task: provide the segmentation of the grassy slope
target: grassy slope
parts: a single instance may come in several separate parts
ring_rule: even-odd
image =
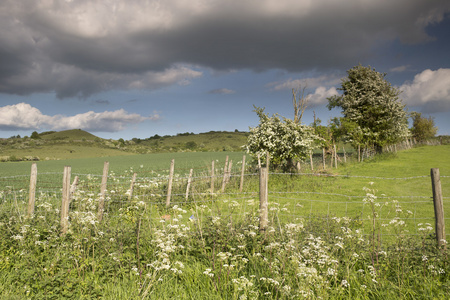
[[[40,139],[33,140],[28,138],[18,139],[4,139],[0,145],[0,157],[7,158],[13,156],[20,158],[29,157],[41,160],[75,159],[79,158],[100,157],[105,157],[127,155],[138,153],[151,153],[187,151],[204,151],[208,152],[229,151],[241,151],[241,147],[245,144],[248,133],[240,132],[212,132],[197,134],[170,136],[163,137],[156,139],[132,141],[127,141],[123,144],[113,140],[103,140],[85,131],[77,129],[58,132],[45,132],[40,134]]]
[[[28,139],[30,138],[4,140],[0,148],[0,156],[4,157],[13,156],[18,158],[27,157],[37,158],[40,160],[60,160],[77,158],[100,157],[105,157],[123,155],[127,155],[131,153],[121,150],[106,146],[103,140],[83,130],[76,129],[57,132],[47,132],[40,134],[40,139]]]
[[[433,223],[434,211],[432,197],[431,181],[429,176],[431,168],[439,167],[441,176],[442,192],[444,196],[444,210],[446,218],[450,217],[450,154],[450,145],[441,146],[426,146],[400,152],[395,155],[386,155],[361,163],[353,163],[332,172],[344,177],[324,177],[306,176],[295,182],[287,178],[271,176],[272,185],[268,190],[279,191],[288,190],[287,186],[292,185],[288,188],[301,194],[294,196],[273,194],[272,200],[282,205],[288,205],[295,210],[292,214],[307,217],[310,213],[314,214],[334,216],[347,216],[353,218],[367,218],[370,213],[370,208],[368,204],[363,205],[362,199],[365,194],[364,187],[373,189],[380,206],[375,209],[381,218],[391,218],[395,212],[392,208],[392,201],[396,200],[405,212],[409,210],[413,213],[410,218],[414,219],[408,228],[415,234],[418,223]],[[348,178],[344,175],[355,176]],[[293,201],[296,207],[291,206]],[[289,218],[289,213],[284,217]],[[389,205],[383,204],[389,201]]]
[[[40,135],[41,138],[47,140],[84,140],[82,139],[93,141],[100,138],[90,133],[80,129],[75,129],[73,130],[68,130],[56,132],[42,133]]]
[[[196,134],[182,134],[175,136],[167,136],[159,138],[151,138],[140,143],[140,145],[144,145],[152,148],[152,149],[164,151],[172,148],[181,149],[186,148],[186,144],[193,141],[196,145],[195,150],[220,151],[239,151],[246,142],[247,141],[248,133],[244,132],[221,132],[211,131],[211,132]]]

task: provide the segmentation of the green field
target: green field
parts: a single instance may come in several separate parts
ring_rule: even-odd
[[[0,171],[2,198],[0,213],[0,294],[2,298],[21,299],[101,298],[110,299],[374,299],[445,299],[450,292],[448,253],[436,248],[431,194],[430,169],[437,167],[440,171],[446,218],[450,215],[450,145],[421,147],[367,159],[363,162],[343,164],[337,169],[320,170],[319,163],[313,172],[304,164],[301,174],[279,174],[272,170],[269,179],[269,227],[263,232],[259,231],[258,176],[248,156],[243,192],[239,192],[242,152],[210,152],[149,154],[108,157],[110,165],[105,212],[102,222],[97,221],[97,204],[104,158],[95,158],[37,162],[38,176],[35,216],[26,218],[29,177],[31,162],[2,163]],[[64,165],[72,166],[72,176],[80,176],[80,182],[70,206],[69,232],[61,236],[60,219],[62,169]],[[171,159],[175,159],[175,176],[170,208],[165,207],[168,180],[167,175]],[[233,163],[232,175],[222,194],[223,166],[227,155]],[[138,177],[131,201],[126,194],[134,171]],[[194,171],[190,193],[186,202],[187,175],[192,167]],[[214,191],[211,190],[210,166],[214,159],[216,172]],[[378,197],[372,202],[368,201],[368,192]]]
[[[241,161],[244,153],[240,152],[178,152],[176,153],[165,153],[130,155],[125,155],[105,157],[96,157],[73,159],[43,161],[37,162],[39,172],[45,173],[50,172],[58,172],[62,173],[64,166],[71,166],[73,173],[98,174],[102,174],[103,166],[105,161],[110,162],[110,170],[120,174],[133,168],[137,172],[144,174],[153,171],[167,172],[170,166],[171,160],[175,159],[176,169],[184,173],[189,173],[189,169],[192,168],[204,170],[211,166],[212,160],[218,160],[217,164],[222,167],[225,162],[226,156],[235,161]],[[32,162],[6,162],[0,164],[0,176],[23,175],[30,173]]]

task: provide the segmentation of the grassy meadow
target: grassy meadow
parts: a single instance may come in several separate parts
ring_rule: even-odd
[[[315,172],[309,169],[309,162],[302,164],[302,174],[281,174],[272,169],[269,178],[269,227],[264,231],[259,230],[258,176],[254,165],[247,155],[247,169],[242,192],[240,192],[240,171],[243,152],[198,152],[147,154],[37,162],[38,174],[35,213],[31,218],[26,215],[31,162],[0,163],[1,206],[0,211],[0,294],[3,299],[257,299],[446,299],[450,291],[448,250],[436,248],[429,168],[440,168],[445,216],[450,216],[450,145],[420,147],[367,159],[361,163],[350,162],[322,171],[319,161],[315,166]],[[79,175],[80,181],[71,201],[68,233],[61,235],[60,218],[62,171],[65,165],[72,166],[72,176]],[[98,222],[97,213],[102,167],[106,159],[110,164],[105,212],[102,222]],[[170,208],[166,208],[167,174],[171,159],[175,159],[175,176]],[[233,161],[232,173],[222,193],[223,170],[226,155]],[[210,167],[214,159],[216,173],[214,189],[211,189]],[[187,175],[192,167],[194,171],[189,194],[186,200]],[[135,171],[137,175],[136,185],[130,198],[130,180]]]

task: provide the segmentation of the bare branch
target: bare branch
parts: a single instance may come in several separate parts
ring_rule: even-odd
[[[306,83],[302,88],[301,84],[298,89],[292,89],[293,100],[294,112],[294,123],[299,124],[301,124],[301,122],[303,114],[307,107],[309,98],[307,94],[305,97],[305,91],[307,87]]]

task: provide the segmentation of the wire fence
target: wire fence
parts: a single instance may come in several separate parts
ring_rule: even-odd
[[[269,227],[275,229],[283,224],[301,221],[321,220],[323,227],[313,229],[326,232],[331,220],[337,221],[344,219],[358,225],[364,234],[369,234],[377,227],[379,234],[386,236],[398,234],[398,228],[402,228],[402,235],[420,235],[424,226],[434,226],[435,218],[430,175],[388,178],[377,176],[355,176],[318,173],[274,173],[269,174],[268,187]],[[71,174],[72,178],[79,177],[70,204],[70,211],[87,210],[86,202],[92,203],[89,209],[96,208],[100,198],[105,197],[105,222],[121,218],[122,213],[139,204],[144,204],[147,210],[146,221],[156,223],[164,219],[177,217],[172,207],[182,207],[190,212],[193,219],[223,217],[236,224],[250,218],[259,219],[259,174],[247,169],[243,163],[233,170],[228,166],[217,168],[212,172],[214,166],[191,170],[190,176],[175,174],[170,179],[169,172],[149,172],[137,173],[129,172],[119,175],[109,172],[106,179],[107,185],[106,192],[102,195],[100,187],[104,176],[95,174]],[[26,216],[30,198],[30,174],[16,176],[0,177],[0,213],[20,217]],[[39,173],[36,179],[34,215],[47,214],[49,205],[56,210],[61,210],[63,172]],[[440,176],[444,190],[443,204],[445,212],[444,220],[448,222],[450,209],[450,197],[444,197],[450,185],[450,176]]]

